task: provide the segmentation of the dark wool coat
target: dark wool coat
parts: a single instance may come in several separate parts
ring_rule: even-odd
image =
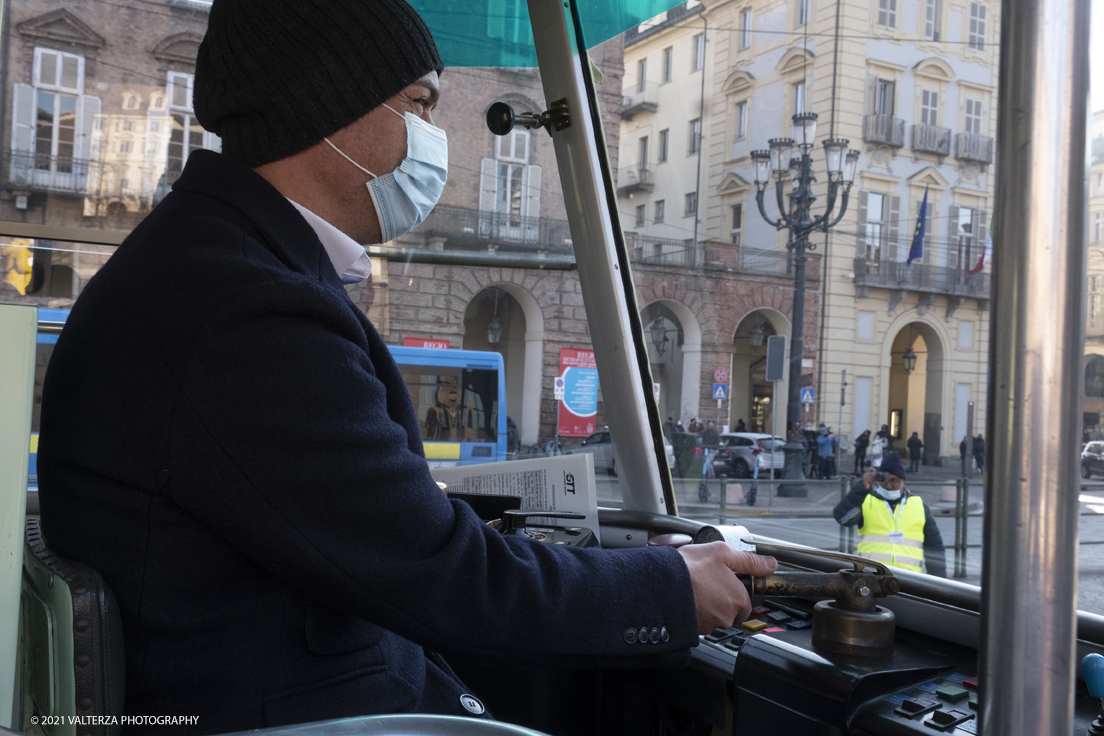
[[[216,733],[352,715],[408,711],[466,715],[458,699],[466,690],[436,653],[491,665],[534,659],[547,667],[681,666],[698,640],[689,571],[674,549],[578,550],[551,547],[488,530],[463,502],[447,500],[429,476],[410,396],[383,341],[361,311],[351,303],[315,233],[288,201],[255,172],[220,154],[198,150],[166,199],[138,226],[81,294],[57,343],[45,380],[39,458],[43,530],[53,549],[97,568],[118,596],[125,629],[127,715],[199,715],[198,727],[133,727],[129,732]],[[670,641],[639,644],[626,630],[666,626]]]

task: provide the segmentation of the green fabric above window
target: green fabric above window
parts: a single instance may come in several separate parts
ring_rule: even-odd
[[[537,63],[526,0],[410,0],[411,4],[426,21],[432,32],[446,66],[471,67],[536,67]],[[670,0],[578,0],[587,45],[594,46],[674,7],[686,5]]]

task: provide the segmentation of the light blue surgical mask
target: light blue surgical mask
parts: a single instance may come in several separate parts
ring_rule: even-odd
[[[902,495],[902,490],[890,490],[876,484],[872,487],[875,493],[882,498],[888,501],[896,501],[900,499]]]
[[[409,232],[426,219],[439,200],[447,180],[448,160],[447,137],[445,131],[408,112],[404,116],[384,103],[387,109],[405,120],[407,135],[407,154],[400,166],[390,173],[378,176],[354,161],[327,138],[323,138],[333,149],[355,166],[374,178],[366,184],[381,226],[382,241],[387,242]]]

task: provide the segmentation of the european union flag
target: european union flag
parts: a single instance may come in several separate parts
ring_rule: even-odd
[[[926,211],[928,199],[928,189],[926,186],[924,197],[919,209],[917,222],[914,235],[906,265],[907,269],[913,261],[921,258],[923,254],[923,241],[925,233],[926,217]]]

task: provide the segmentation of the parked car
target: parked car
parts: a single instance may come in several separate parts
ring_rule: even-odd
[[[1098,441],[1092,441],[1085,446],[1081,454],[1081,478],[1088,479],[1095,474],[1104,477],[1104,442]]]
[[[585,439],[577,446],[563,450],[563,454],[593,453],[594,457],[595,473],[605,473],[611,476],[617,476],[616,470],[618,461],[615,449],[608,429],[604,429],[591,435]],[[673,445],[665,440],[665,446],[668,463],[673,469],[675,460]]]
[[[760,477],[770,477],[770,469],[780,473],[785,465],[783,447],[786,441],[780,437],[759,433],[728,433],[721,435],[719,450],[713,459],[714,473],[719,476],[723,475],[739,478],[751,478],[755,467],[758,463]],[[774,452],[772,465],[771,454],[772,445]]]

